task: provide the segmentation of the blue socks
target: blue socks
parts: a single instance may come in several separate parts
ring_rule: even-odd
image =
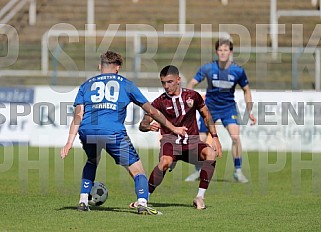
[[[80,193],[82,193],[89,194],[91,190],[93,182],[90,180],[86,179],[82,179],[81,188]]]
[[[148,188],[148,182],[147,178],[145,174],[139,174],[134,177],[135,187],[135,192],[137,196],[137,199],[142,198],[146,199],[147,202],[148,200],[148,195],[149,197]]]
[[[241,169],[242,162],[242,158],[240,157],[235,157],[234,159],[234,163],[235,169]]]
[[[82,178],[83,179],[91,180],[94,181],[95,179],[97,167],[97,165],[92,163],[89,161],[87,161],[83,169]]]
[[[87,161],[83,169],[82,178],[81,188],[80,193],[82,193],[89,194],[92,187],[93,183],[95,179],[96,173],[97,165],[94,164],[88,161]]]

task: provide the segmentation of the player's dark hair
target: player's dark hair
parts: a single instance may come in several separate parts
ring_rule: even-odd
[[[123,64],[123,60],[121,55],[115,52],[108,50],[108,51],[100,56],[101,61],[101,65],[108,64],[115,64],[119,66],[121,66]]]
[[[179,75],[179,71],[177,67],[172,65],[167,65],[169,66],[165,66],[160,72],[160,77],[164,77],[168,75],[177,75],[177,76]]]
[[[215,46],[216,52],[220,46],[223,45],[228,45],[230,49],[230,51],[233,51],[233,43],[230,39],[222,38],[218,40],[217,40],[215,44]]]

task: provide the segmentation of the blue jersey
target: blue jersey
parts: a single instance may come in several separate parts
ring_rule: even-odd
[[[126,132],[124,123],[126,116],[126,109],[128,104],[132,102],[140,106],[148,101],[134,83],[128,80],[124,77],[113,73],[108,74],[101,74],[90,79],[83,83],[80,87],[73,106],[80,105],[84,105],[84,115],[80,126],[79,131],[85,130],[86,131],[92,131],[93,134],[113,134]]]
[[[208,84],[205,102],[211,112],[223,112],[233,107],[235,108],[235,102],[234,98],[235,88],[238,83],[242,88],[248,85],[248,81],[247,77],[243,68],[232,62],[228,68],[223,70],[219,68],[218,61],[215,61],[210,63],[203,65],[196,74],[194,78],[196,80],[199,82],[203,81],[206,77]]]

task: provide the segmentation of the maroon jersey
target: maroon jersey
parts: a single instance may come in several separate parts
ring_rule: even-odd
[[[205,106],[204,101],[202,97],[199,93],[195,91],[190,89],[182,88],[179,96],[170,96],[164,93],[157,98],[152,102],[152,105],[161,112],[162,112],[167,119],[175,126],[179,127],[184,126],[188,129],[186,137],[182,138],[173,133],[165,127],[161,126],[161,133],[163,136],[163,138],[167,138],[173,140],[175,137],[175,144],[186,144],[200,141],[199,140],[199,133],[197,121],[196,116],[196,112],[200,109]]]

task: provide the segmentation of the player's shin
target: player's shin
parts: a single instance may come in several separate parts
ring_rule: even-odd
[[[239,155],[239,157],[234,157],[234,166],[236,170],[239,169],[241,169],[242,163],[242,159]]]
[[[83,169],[82,178],[82,179],[86,179],[92,181],[92,183],[95,179],[97,167],[97,164],[95,164],[89,161],[87,161]]]
[[[148,189],[148,182],[147,178],[145,174],[139,174],[134,177],[135,187],[135,192],[137,196],[137,200],[139,205],[142,205],[147,206],[148,196],[149,196]]]
[[[200,173],[200,179],[199,188],[202,189],[206,190],[208,187],[214,173],[216,162],[215,160],[205,160],[203,163]],[[205,191],[201,191],[200,195],[204,198]]]
[[[84,203],[87,207],[88,205],[88,197],[90,193],[92,186],[93,182],[91,180],[87,179],[82,179],[81,187],[80,192],[80,198],[79,203]]]
[[[85,203],[86,207],[88,204],[88,196],[90,193],[94,180],[95,180],[97,165],[92,163],[89,161],[87,161],[83,169],[82,178],[81,188],[80,191],[80,198],[79,203]]]
[[[151,174],[150,173],[149,184],[149,193],[152,194],[156,188],[156,187],[160,185],[166,173],[166,171],[163,171],[158,168],[158,166],[156,166],[153,170]]]

